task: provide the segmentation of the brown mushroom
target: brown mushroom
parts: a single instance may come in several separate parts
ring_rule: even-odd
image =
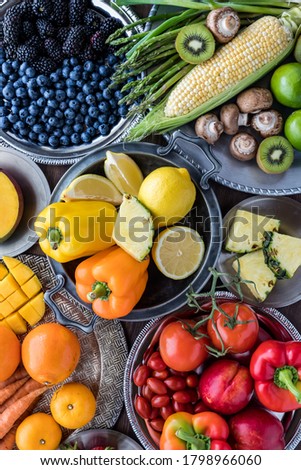
[[[214,113],[210,113],[202,116],[198,118],[195,124],[195,132],[197,136],[202,138],[210,144],[214,144],[218,140],[220,136],[223,132],[224,127],[222,122],[218,118]]]
[[[229,7],[224,7],[222,8],[214,9],[207,15],[206,24],[207,28],[211,31],[215,38],[219,43],[226,43],[230,41],[237,33],[239,29],[240,25],[240,19],[236,11]]]
[[[258,143],[253,135],[245,132],[241,132],[232,137],[229,148],[232,156],[237,159],[242,161],[246,161],[250,160],[256,156],[257,149],[258,147]]]
[[[224,132],[229,135],[234,135],[237,133],[240,126],[248,126],[248,113],[240,113],[238,106],[234,103],[223,105],[220,111],[220,119],[224,126]]]
[[[283,127],[283,118],[281,114],[276,110],[270,109],[271,110],[262,111],[259,113],[254,115],[251,120],[251,127],[255,130],[259,132],[261,136],[265,138],[270,136],[277,135],[282,131]]]
[[[236,102],[239,108],[242,113],[255,113],[267,109],[271,107],[273,102],[273,98],[272,94],[269,89],[261,87],[254,87],[244,91],[237,96]]]

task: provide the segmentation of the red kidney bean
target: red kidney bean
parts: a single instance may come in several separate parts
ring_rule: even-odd
[[[158,351],[156,351],[152,353],[147,362],[147,366],[154,370],[159,371],[163,371],[167,367],[160,354]]]
[[[156,394],[159,395],[163,395],[167,394],[167,389],[166,385],[162,381],[157,378],[153,377],[149,377],[147,380],[147,384],[152,391]]]
[[[166,420],[170,415],[174,413],[174,409],[172,404],[171,403],[166,406],[162,407],[161,406],[160,413],[161,415],[164,420]]]
[[[147,399],[147,400],[151,401],[152,398],[155,394],[150,388],[148,385],[143,385],[141,389],[141,395]]]
[[[163,428],[164,424],[164,419],[160,417],[161,418],[157,418],[150,420],[150,424],[155,431],[161,432]]]
[[[202,412],[207,411],[210,409],[200,400],[198,401],[194,404],[194,413],[196,414]]]
[[[136,411],[139,415],[140,416],[145,419],[149,419],[151,415],[152,409],[149,401],[145,398],[139,395],[136,395],[134,402],[134,406]]]
[[[142,385],[146,384],[147,378],[150,377],[151,373],[151,371],[149,367],[145,365],[139,365],[135,370],[133,374],[133,381],[136,386],[139,387],[144,386]]]
[[[148,420],[145,420],[145,425],[149,433],[151,438],[158,447],[160,446],[160,441],[161,433],[157,431],[154,430],[151,426]]]
[[[177,391],[182,390],[186,388],[186,381],[184,377],[174,375],[170,377],[169,377],[165,380],[164,381],[165,385],[171,390],[173,391]]]
[[[152,376],[159,379],[159,380],[163,380],[163,381],[169,377],[169,373],[168,369],[164,369],[163,371],[158,371],[154,370],[152,373]]]
[[[152,398],[151,402],[151,406],[155,408],[160,408],[166,406],[170,403],[170,397],[167,395],[156,395]]]
[[[152,408],[152,410],[151,414],[150,419],[156,419],[160,414],[160,409],[158,408]]]
[[[186,383],[188,387],[193,388],[197,387],[199,382],[199,376],[196,374],[191,374],[186,377]]]
[[[179,412],[184,411],[192,414],[194,413],[194,409],[192,404],[190,403],[180,403],[173,400],[172,402],[174,410],[174,412]]]
[[[172,397],[174,401],[184,404],[196,402],[198,397],[197,398],[197,393],[195,390],[191,389],[187,389],[179,391],[178,391],[174,393]]]

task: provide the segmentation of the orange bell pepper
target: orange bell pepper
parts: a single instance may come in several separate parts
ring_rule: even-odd
[[[147,270],[149,263],[149,257],[141,262],[137,261],[121,248],[116,246],[113,246],[94,255],[86,259],[79,264],[75,270],[76,290],[79,297],[85,302],[92,304],[93,311],[99,316],[106,319],[115,319],[127,315],[139,301],[145,289],[148,278],[148,274]]]

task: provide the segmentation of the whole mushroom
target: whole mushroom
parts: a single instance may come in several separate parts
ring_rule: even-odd
[[[210,144],[214,144],[218,140],[220,136],[223,132],[224,128],[223,124],[214,113],[209,113],[200,117],[196,120],[195,127],[195,132],[197,136],[202,138]]]
[[[270,109],[271,110],[262,111],[259,113],[254,115],[251,120],[251,127],[255,130],[259,132],[261,136],[265,138],[270,136],[277,135],[282,131],[283,127],[283,118],[281,114],[276,110]]]
[[[269,89],[261,87],[254,87],[244,91],[237,96],[236,102],[239,108],[242,113],[256,113],[263,110],[267,109],[271,107],[273,102],[273,98],[272,94]]]
[[[220,111],[220,119],[224,126],[224,132],[229,135],[234,135],[237,133],[240,126],[248,126],[248,113],[240,113],[238,106],[234,103],[223,105]]]
[[[237,33],[240,27],[240,19],[238,15],[235,10],[230,7],[224,7],[222,8],[214,9],[207,15],[206,24],[207,28],[211,31],[215,38],[219,43],[226,43],[230,41]]]
[[[250,134],[245,132],[241,132],[232,137],[229,148],[232,156],[237,159],[241,161],[247,161],[253,159],[256,155],[258,144],[254,136]]]

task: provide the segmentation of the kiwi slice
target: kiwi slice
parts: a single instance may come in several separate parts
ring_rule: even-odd
[[[175,47],[181,59],[190,64],[198,64],[207,60],[214,54],[215,48],[215,41],[214,37],[207,27],[202,24],[192,24],[183,27],[176,37]]]
[[[299,36],[296,43],[294,51],[294,57],[297,62],[301,63],[301,36]]]
[[[259,145],[256,158],[258,166],[266,173],[271,174],[279,174],[287,171],[292,164],[294,159],[294,150],[292,146],[289,141],[285,138],[281,136],[272,136],[264,139]]]

